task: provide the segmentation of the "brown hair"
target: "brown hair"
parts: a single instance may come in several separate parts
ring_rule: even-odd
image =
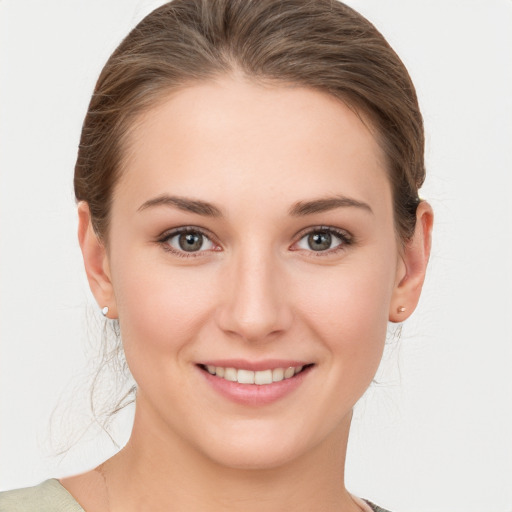
[[[107,237],[110,207],[114,188],[122,170],[125,140],[134,120],[170,91],[194,82],[237,71],[254,80],[292,83],[322,91],[340,99],[369,121],[388,159],[388,170],[393,193],[396,230],[404,242],[414,234],[416,208],[419,202],[418,189],[425,179],[423,123],[413,84],[403,63],[375,27],[351,8],[335,0],[175,0],[158,8],[141,21],[122,42],[107,62],[99,78],[84,121],[74,178],[76,198],[89,204],[94,228],[100,237]]]

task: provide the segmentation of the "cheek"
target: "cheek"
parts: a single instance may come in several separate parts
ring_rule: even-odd
[[[204,272],[182,268],[178,269],[166,265],[158,264],[132,262],[126,260],[118,262],[118,277],[114,286],[123,342],[128,358],[130,353],[134,353],[145,358],[165,353],[167,357],[175,355],[191,340],[207,316],[214,303],[214,294],[211,286],[207,286],[207,277]]]
[[[324,344],[331,356],[334,363],[344,366],[347,372],[351,374],[363,371],[373,376],[380,361],[385,340],[388,322],[389,304],[392,295],[395,269],[393,260],[387,261],[375,261],[359,258],[356,265],[349,261],[337,267],[331,267],[321,280],[310,278],[300,287],[309,291],[301,294],[302,310],[309,327]]]
[[[323,342],[325,350],[323,362],[325,367],[325,389],[332,391],[325,395],[322,407],[325,411],[336,409],[332,423],[326,424],[326,428],[332,427],[341,422],[349,410],[353,408],[369,387],[377,371],[381,360],[385,342],[387,325],[387,302],[389,294],[385,286],[379,286],[375,280],[348,275],[331,294],[322,294],[316,305],[317,316],[311,324],[317,328],[316,336]]]

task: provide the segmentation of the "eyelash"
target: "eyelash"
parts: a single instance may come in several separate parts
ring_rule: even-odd
[[[162,245],[163,249],[181,258],[193,258],[202,256],[203,251],[196,251],[190,252],[178,250],[170,246],[169,241],[175,237],[184,234],[200,234],[214,245],[218,246],[211,235],[202,229],[194,226],[188,226],[171,230],[163,233],[156,241]],[[215,252],[218,249],[214,249]]]
[[[305,229],[299,234],[299,239],[292,245],[297,245],[301,240],[310,235],[316,233],[326,233],[339,239],[341,243],[333,248],[323,251],[305,250],[313,257],[324,257],[337,254],[341,251],[346,250],[346,248],[354,243],[354,239],[352,235],[346,231],[341,229],[327,226],[316,226]],[[178,250],[170,246],[169,240],[177,236],[184,234],[200,234],[213,244],[218,247],[212,236],[202,229],[194,226],[188,226],[171,230],[164,233],[157,239],[157,242],[162,245],[163,249],[180,258],[190,258],[201,257],[204,252],[209,252],[209,250],[191,251],[190,252]],[[214,253],[220,249],[213,249]],[[295,251],[301,249],[291,249]]]
[[[330,249],[323,251],[306,250],[309,256],[314,257],[326,257],[335,255],[347,249],[347,247],[354,244],[354,237],[348,232],[341,229],[328,226],[314,226],[302,231],[298,236],[298,241],[292,245],[296,245],[307,236],[316,233],[326,233],[339,239],[341,243]],[[293,249],[297,251],[301,249]]]

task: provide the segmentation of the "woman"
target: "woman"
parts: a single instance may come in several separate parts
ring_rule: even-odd
[[[152,12],[128,35],[107,63],[99,79],[85,120],[75,172],[75,189],[79,214],[79,239],[90,287],[104,315],[119,322],[126,359],[137,384],[135,421],[129,442],[119,453],[88,473],[43,483],[36,488],[7,492],[0,499],[1,510],[39,510],[46,499],[52,510],[114,511],[119,510],[271,510],[338,511],[383,510],[350,494],[344,487],[344,462],[353,407],[373,379],[382,354],[388,321],[403,322],[417,306],[428,260],[433,216],[430,206],[417,196],[424,178],[422,121],[413,86],[401,61],[373,26],[351,9],[332,0],[309,1],[176,0]]]

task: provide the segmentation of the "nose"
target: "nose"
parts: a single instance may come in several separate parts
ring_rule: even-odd
[[[242,255],[230,262],[229,269],[222,284],[224,299],[218,310],[217,321],[220,328],[225,332],[249,342],[262,342],[269,341],[289,329],[292,322],[292,311],[286,293],[284,274],[282,270],[270,255],[253,253],[249,255]]]

